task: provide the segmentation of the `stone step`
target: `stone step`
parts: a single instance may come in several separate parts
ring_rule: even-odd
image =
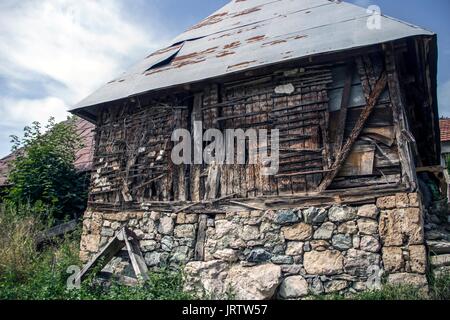
[[[450,266],[450,254],[445,254],[441,255],[431,256],[431,265],[435,267],[439,267]]]
[[[431,253],[436,255],[439,254],[450,254],[450,242],[446,241],[427,241],[427,244]]]

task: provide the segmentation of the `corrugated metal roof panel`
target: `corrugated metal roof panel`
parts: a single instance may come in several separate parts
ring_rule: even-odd
[[[369,30],[366,25],[370,14],[363,8],[347,3],[324,0],[235,0],[173,40],[174,46],[160,50],[146,58],[116,80],[105,85],[77,105],[76,109],[116,100],[146,92],[202,80],[257,67],[319,54],[367,46],[412,36],[434,34],[423,29],[388,17],[381,16],[381,30]],[[148,69],[158,63],[158,68]]]

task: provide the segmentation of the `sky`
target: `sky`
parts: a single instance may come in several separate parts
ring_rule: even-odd
[[[10,153],[10,134],[21,135],[23,127],[37,120],[44,124],[51,115],[61,122],[68,116],[67,110],[82,99],[141,59],[157,49],[169,45],[171,40],[186,29],[226,4],[228,0],[24,0],[0,0],[0,158]],[[440,115],[450,117],[450,20],[450,0],[348,0],[364,7],[375,4],[381,8],[382,13],[420,26],[438,34],[439,48],[439,66],[438,83]]]

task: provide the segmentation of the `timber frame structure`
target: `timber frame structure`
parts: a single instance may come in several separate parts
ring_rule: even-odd
[[[177,264],[224,259],[228,262],[258,263],[272,259],[273,264],[288,264],[282,276],[290,275],[292,264],[304,264],[309,277],[339,274],[356,286],[368,278],[364,267],[375,266],[401,277],[410,272],[424,279],[426,259],[418,168],[434,167],[440,164],[439,124],[436,93],[437,53],[436,35],[420,28],[383,16],[381,30],[368,30],[366,22],[370,17],[364,9],[342,2],[323,0],[233,0],[226,6],[175,39],[172,46],[156,51],[123,75],[112,81],[78,104],[71,112],[96,124],[94,158],[88,209],[85,214],[81,251],[83,261],[99,256],[123,226],[132,229],[144,255],[139,254],[149,267],[161,266],[165,260]],[[193,133],[195,121],[202,121],[203,129],[256,129],[279,130],[280,161],[278,174],[269,177],[262,174],[267,162],[236,164],[209,164],[175,165],[171,160],[173,130],[183,128]],[[404,256],[412,257],[397,266],[390,266],[388,261],[402,261]],[[329,259],[322,270],[314,264]],[[320,234],[323,228],[332,228],[329,235]],[[348,242],[335,245],[335,236]],[[373,245],[363,250],[360,240]],[[246,143],[246,154],[256,147]],[[255,146],[259,149],[270,148],[270,144]],[[395,253],[399,258],[388,260]]]
[[[234,77],[199,86],[192,85],[189,92],[166,92],[155,97],[149,94],[121,103],[112,103],[98,114],[93,182],[88,206],[96,210],[117,212],[148,207],[172,212],[191,211],[224,212],[229,207],[272,208],[277,205],[308,205],[318,202],[351,204],[368,202],[383,194],[417,190],[416,167],[434,166],[438,163],[439,146],[436,142],[437,114],[433,107],[433,91],[425,92],[417,89],[426,87],[431,79],[423,78],[414,65],[414,58],[429,51],[422,59],[431,59],[433,53],[428,47],[436,40],[417,38],[346,53],[342,56],[331,55],[284,65],[252,71],[252,76]],[[280,130],[280,173],[272,177],[259,176],[261,168],[257,165],[224,165],[220,167],[201,165],[173,165],[170,160],[172,131],[177,128],[190,128],[193,119],[202,120],[205,128],[263,128]],[[294,93],[277,94],[277,88],[294,85]],[[350,98],[364,102],[360,105],[348,107]],[[339,103],[339,110],[329,112],[329,103]],[[432,72],[431,66],[424,63],[425,74]],[[343,87],[339,87],[340,77],[344,77]],[[364,97],[357,96],[359,86]],[[335,91],[341,91],[341,96],[335,97]]]

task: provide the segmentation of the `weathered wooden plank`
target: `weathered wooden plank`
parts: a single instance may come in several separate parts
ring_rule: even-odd
[[[221,171],[220,173],[221,166],[215,163],[213,163],[208,166],[207,173],[208,171],[207,179],[205,185],[205,200],[214,199],[218,196],[219,189],[220,185],[220,177]]]
[[[101,270],[125,245],[124,239],[125,235],[125,229],[121,229],[108,243],[105,247],[96,254],[82,269],[75,279],[75,282],[81,283],[85,279],[91,274],[95,267],[99,267]]]
[[[375,146],[371,145],[356,145],[353,149],[339,172],[338,175],[342,177],[355,176],[365,176],[373,174],[375,155]]]
[[[349,63],[348,67],[347,65],[344,87],[341,101],[339,118],[337,126],[338,129],[336,135],[336,145],[335,149],[336,157],[341,150],[344,139],[347,117],[347,110],[350,102],[350,98],[352,89],[352,85],[354,69],[354,63]]]
[[[387,83],[387,76],[384,72],[381,77],[378,81],[371,95],[370,96],[366,107],[362,113],[358,121],[352,131],[347,141],[339,153],[334,164],[333,165],[330,172],[326,174],[323,180],[319,186],[318,185],[317,191],[321,192],[327,189],[332,182],[335,177],[347,158],[354,144],[363,130],[364,126],[372,112],[381,94],[385,90]]]
[[[134,235],[128,230],[124,228],[124,240],[130,259],[133,269],[137,278],[144,281],[148,280],[148,269],[139,247],[136,242],[137,241]]]
[[[202,136],[197,138],[194,128],[194,122],[203,120],[202,113],[201,109],[202,107],[203,94],[199,93],[194,95],[194,99],[192,115],[191,132],[193,132],[193,155],[197,154],[203,156],[202,151],[202,147],[203,141]],[[199,201],[202,199],[201,192],[201,176],[202,164],[195,164],[196,159],[194,159],[194,164],[191,165],[191,175],[190,179],[191,183],[190,185],[191,193],[191,199],[194,201]],[[200,134],[203,135],[203,132]]]
[[[385,45],[386,61],[386,66],[388,83],[391,100],[394,123],[396,134],[396,138],[402,170],[402,178],[404,183],[414,191],[418,186],[416,173],[415,172],[415,164],[411,149],[410,143],[405,139],[403,133],[402,135],[403,130],[409,131],[408,124],[404,113],[405,110],[402,98],[403,94],[401,89],[397,72],[394,51],[395,50],[393,44]]]
[[[55,237],[61,236],[73,231],[75,231],[78,225],[78,224],[77,220],[73,220],[66,223],[61,224],[47,230],[39,234],[36,241],[38,244],[44,241],[51,239]]]
[[[194,259],[197,261],[203,261],[204,259],[204,250],[206,237],[207,225],[207,220],[208,216],[205,214],[201,214],[199,218],[198,228],[197,231],[197,235],[194,253]]]

